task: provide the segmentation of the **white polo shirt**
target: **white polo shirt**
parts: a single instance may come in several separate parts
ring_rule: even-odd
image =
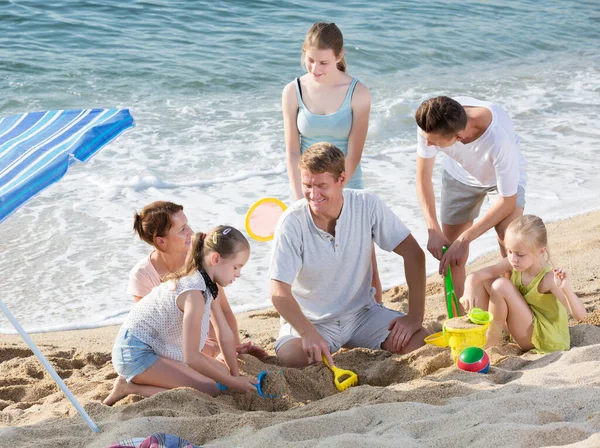
[[[269,278],[291,285],[293,295],[305,316],[312,322],[325,322],[355,311],[374,302],[374,291],[371,287],[372,279],[372,267],[371,258],[373,241],[383,250],[392,251],[410,234],[409,230],[376,194],[361,190],[344,189],[343,194],[344,201],[341,213],[336,223],[335,236],[318,228],[314,222],[306,199],[299,200],[286,210],[279,220],[275,230]]]
[[[525,188],[526,184],[526,162],[520,150],[520,140],[514,129],[512,121],[506,112],[499,105],[467,97],[458,97],[453,98],[464,107],[471,106],[488,108],[492,114],[492,121],[486,131],[476,140],[467,144],[458,142],[446,148],[441,148],[434,146],[428,146],[420,128],[417,128],[417,154],[425,159],[435,157],[437,151],[441,151],[447,155],[442,162],[443,168],[454,178],[464,184],[477,187],[492,187],[496,186],[499,194],[504,197],[513,196],[517,191],[519,185]]]

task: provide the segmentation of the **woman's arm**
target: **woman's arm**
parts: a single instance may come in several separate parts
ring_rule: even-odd
[[[240,345],[241,343],[239,335],[239,331],[236,318],[228,302],[224,288],[218,285],[219,294],[217,299],[221,307],[224,316],[227,323],[233,334],[235,345]]]
[[[360,83],[356,83],[351,105],[353,114],[352,121],[352,126],[348,142],[348,151],[345,162],[346,183],[351,179],[357,167],[361,160],[368,129],[369,120],[371,105],[371,96],[367,87]]]
[[[287,166],[287,170],[291,189],[294,200],[302,198],[300,174],[298,166],[300,158],[300,135],[297,126],[298,100],[296,94],[295,81],[293,81],[284,88],[282,95],[282,107],[286,150]]]
[[[260,359],[264,359],[269,356],[265,350],[259,346],[255,345],[250,341],[242,344],[240,339],[238,326],[236,317],[231,308],[226,296],[223,288],[219,285],[219,294],[218,299],[226,321],[233,334],[234,341],[238,354],[250,354]]]

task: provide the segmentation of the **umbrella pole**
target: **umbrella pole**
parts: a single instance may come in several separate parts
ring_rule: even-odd
[[[100,430],[71,392],[63,381],[27,333],[1,300],[0,301],[0,309],[6,316],[38,359],[73,405],[85,422],[93,432],[100,432]]]

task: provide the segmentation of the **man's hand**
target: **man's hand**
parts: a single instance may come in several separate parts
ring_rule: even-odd
[[[442,232],[438,230],[430,229],[428,232],[428,238],[427,249],[436,259],[441,260],[442,258],[442,246],[450,246],[450,241],[446,238]]]
[[[406,314],[405,316],[401,316],[391,321],[388,328],[391,332],[388,338],[392,344],[392,351],[398,352],[405,346],[406,346],[412,337],[422,326],[422,321],[419,319]]]
[[[319,334],[317,330],[313,328],[308,334],[302,336],[302,343],[303,349],[308,359],[309,365],[322,360],[322,355],[325,356],[330,366],[334,365],[332,357],[327,343],[323,337]]]
[[[441,258],[439,268],[439,274],[443,276],[447,271],[448,266],[457,266],[466,265],[467,259],[468,258],[469,244],[467,241],[463,240],[459,237],[460,238],[452,243],[446,251]]]

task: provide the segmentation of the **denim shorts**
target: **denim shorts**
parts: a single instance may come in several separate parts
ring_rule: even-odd
[[[131,333],[128,329],[121,327],[115,342],[112,352],[112,361],[115,371],[129,383],[138,375],[146,370],[157,361],[159,357],[148,344],[145,343]]]

